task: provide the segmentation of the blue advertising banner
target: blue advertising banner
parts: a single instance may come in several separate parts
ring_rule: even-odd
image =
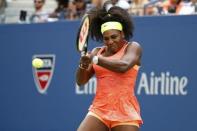
[[[94,77],[85,85],[81,87],[77,86],[75,82],[75,73],[79,63],[80,54],[76,50],[76,45],[75,45],[77,30],[79,26],[79,21],[67,21],[60,22],[37,24],[24,24],[0,25],[0,54],[1,58],[0,67],[1,72],[0,79],[0,131],[76,131],[80,123],[86,114],[96,91],[96,80]],[[196,79],[197,69],[196,71],[197,63],[195,57],[197,54],[196,36],[197,30],[197,16],[169,16],[147,17],[135,17],[135,31],[133,40],[139,42],[143,48],[142,65],[138,77],[136,87],[136,95],[140,103],[141,109],[141,113],[144,123],[140,130],[143,131],[193,131],[197,130],[195,117],[197,117],[197,102],[196,87],[197,83]],[[32,66],[32,60],[35,56],[44,60],[45,66],[37,71]],[[96,46],[101,46],[103,43],[97,43],[90,40],[90,49]]]

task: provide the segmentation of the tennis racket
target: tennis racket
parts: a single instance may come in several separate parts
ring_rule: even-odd
[[[86,55],[88,46],[88,40],[89,30],[90,22],[89,17],[86,13],[82,19],[80,26],[78,30],[78,32],[76,41],[77,49],[81,54],[81,56],[82,56]]]

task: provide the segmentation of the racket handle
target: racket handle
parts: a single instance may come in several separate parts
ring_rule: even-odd
[[[81,56],[85,56],[87,52],[87,41],[84,45],[83,50],[81,52]]]
[[[86,55],[86,51],[81,51],[81,56],[85,56]]]

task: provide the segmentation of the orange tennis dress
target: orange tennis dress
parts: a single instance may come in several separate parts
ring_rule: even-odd
[[[139,125],[142,124],[142,120],[140,114],[140,108],[134,92],[135,85],[136,79],[138,72],[139,67],[136,65],[124,73],[119,73],[111,71],[98,65],[93,64],[93,66],[97,80],[97,88],[95,97],[92,104],[89,109],[89,111],[95,114],[100,118],[105,121],[118,122],[137,122]],[[109,60],[112,59],[120,59],[124,54],[125,50],[128,45],[129,44],[125,44],[117,53],[111,56],[107,57]],[[97,55],[99,56],[104,49],[106,47],[102,47],[98,52]]]

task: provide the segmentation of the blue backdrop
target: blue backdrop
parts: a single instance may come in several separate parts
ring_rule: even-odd
[[[0,68],[0,131],[75,131],[86,114],[93,97],[96,83],[94,78],[85,86],[80,88],[75,85],[75,70],[78,66],[79,54],[76,50],[75,41],[77,30],[79,26],[79,20],[72,22],[63,22],[39,24],[7,25],[0,25],[0,57],[1,55]],[[197,16],[169,16],[161,17],[140,17],[134,18],[135,24],[135,35],[133,39],[141,44],[143,49],[142,66],[138,78],[136,88],[136,94],[139,100],[141,107],[141,114],[145,124],[141,127],[141,131],[193,131],[197,130],[197,123],[196,119],[197,115],[197,102],[195,102],[197,98],[196,92],[197,92],[196,70],[197,64],[196,58],[197,41],[196,37],[197,31]],[[45,94],[39,93],[37,89],[33,74],[31,62],[33,55],[45,54],[55,55],[54,72],[51,81]],[[90,48],[102,45],[102,44],[90,41]]]

